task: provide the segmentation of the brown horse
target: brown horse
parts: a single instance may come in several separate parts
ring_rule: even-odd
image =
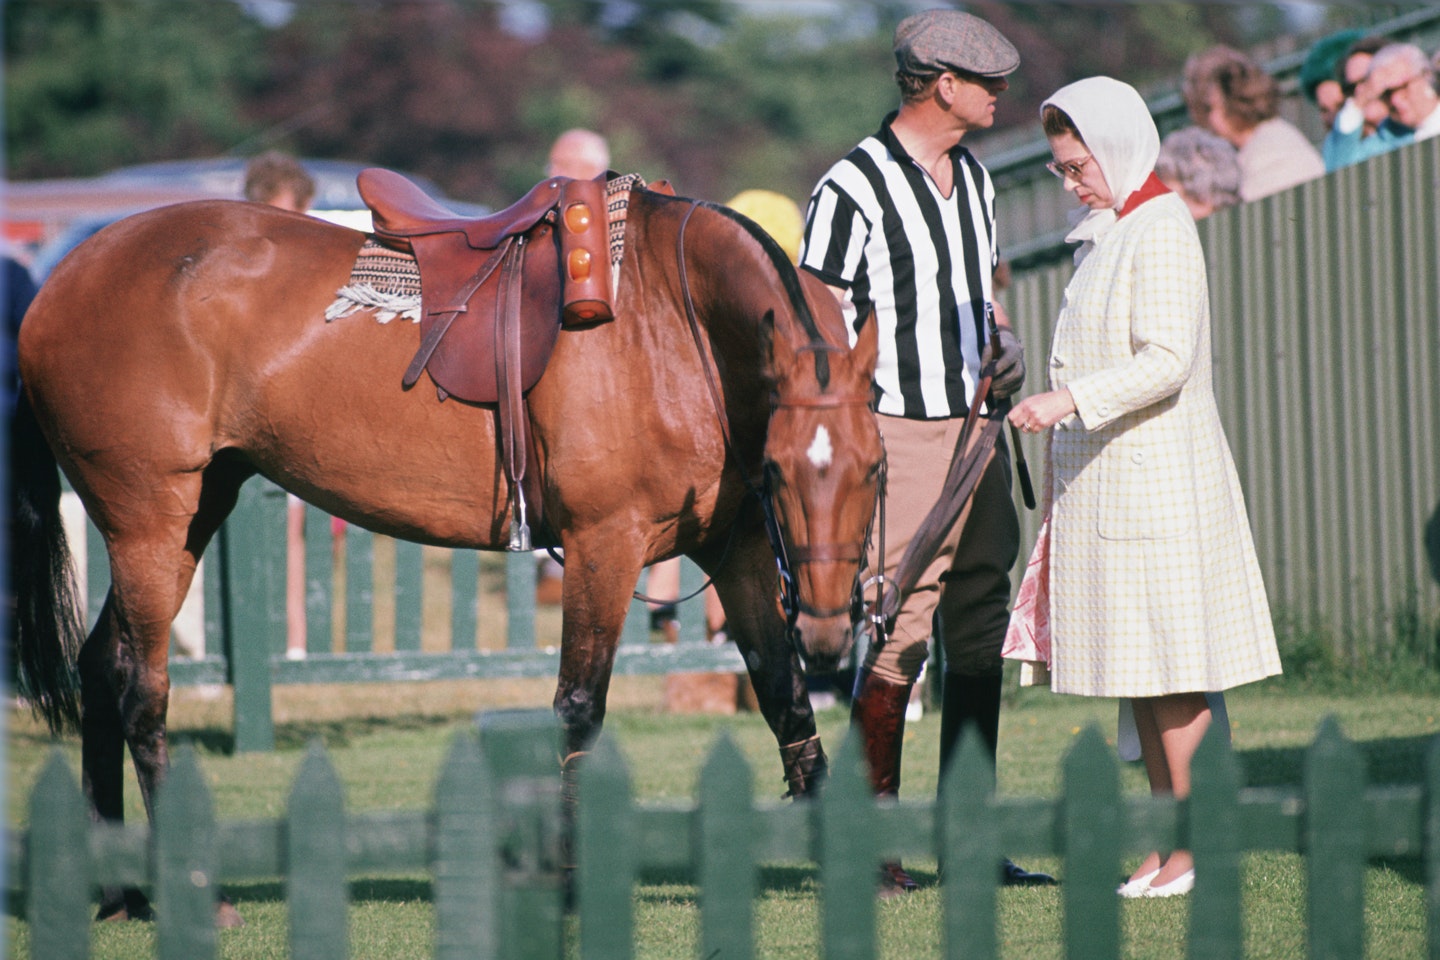
[[[254,203],[214,201],[176,205],[131,217],[104,230],[72,253],[49,277],[22,325],[18,351],[24,387],[15,436],[17,642],[20,685],[57,730],[77,721],[82,732],[84,780],[96,817],[121,820],[123,750],[128,744],[148,812],[167,763],[168,634],[198,561],[247,479],[257,473],[343,519],[383,534],[435,545],[492,550],[506,547],[512,495],[501,467],[495,406],[442,401],[424,381],[406,393],[399,383],[419,339],[409,322],[377,323],[365,313],[326,323],[324,310],[347,279],[363,234]],[[874,322],[864,325],[853,351],[834,296],[794,268],[762,230],[726,209],[639,190],[632,197],[613,322],[560,332],[550,365],[527,397],[546,527],[535,538],[564,548],[562,663],[554,703],[572,755],[582,754],[600,729],[619,632],[642,567],[679,553],[691,556],[713,579],[783,759],[792,794],[807,792],[824,770],[800,657],[823,669],[847,653],[857,570],[873,509],[883,449],[868,403],[875,352]],[[64,586],[64,541],[57,514],[58,462],[107,544],[113,583],[97,623],[85,640]],[[778,603],[777,562],[759,500],[769,498],[797,585],[790,624]],[[138,894],[109,891],[101,913],[133,915],[145,908]],[[704,355],[686,318],[690,296]]]

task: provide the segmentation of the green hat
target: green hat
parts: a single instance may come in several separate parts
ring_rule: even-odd
[[[1313,104],[1316,100],[1316,89],[1321,82],[1328,79],[1337,79],[1337,66],[1352,44],[1365,35],[1363,31],[1352,29],[1339,32],[1325,37],[1313,44],[1301,66],[1298,79],[1300,89]]]

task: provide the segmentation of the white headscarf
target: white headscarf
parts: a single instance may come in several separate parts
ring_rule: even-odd
[[[1096,240],[1116,222],[1117,212],[1132,194],[1142,186],[1154,168],[1159,153],[1160,137],[1148,108],[1137,90],[1125,83],[1103,75],[1080,80],[1061,88],[1041,105],[1053,105],[1069,116],[1103,174],[1114,196],[1113,209],[1099,210],[1081,209],[1066,240],[1074,242]]]

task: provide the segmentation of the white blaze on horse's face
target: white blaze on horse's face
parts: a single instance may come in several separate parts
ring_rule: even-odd
[[[833,448],[827,428],[823,424],[818,427],[812,442],[808,448],[806,454],[811,464],[818,470],[823,470],[830,466],[833,461]]]

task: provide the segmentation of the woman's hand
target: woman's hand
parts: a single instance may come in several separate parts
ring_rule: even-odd
[[[1026,398],[1017,404],[1010,412],[1007,418],[1012,425],[1023,432],[1037,433],[1052,426],[1065,417],[1076,411],[1076,404],[1067,388],[1034,395]]]

